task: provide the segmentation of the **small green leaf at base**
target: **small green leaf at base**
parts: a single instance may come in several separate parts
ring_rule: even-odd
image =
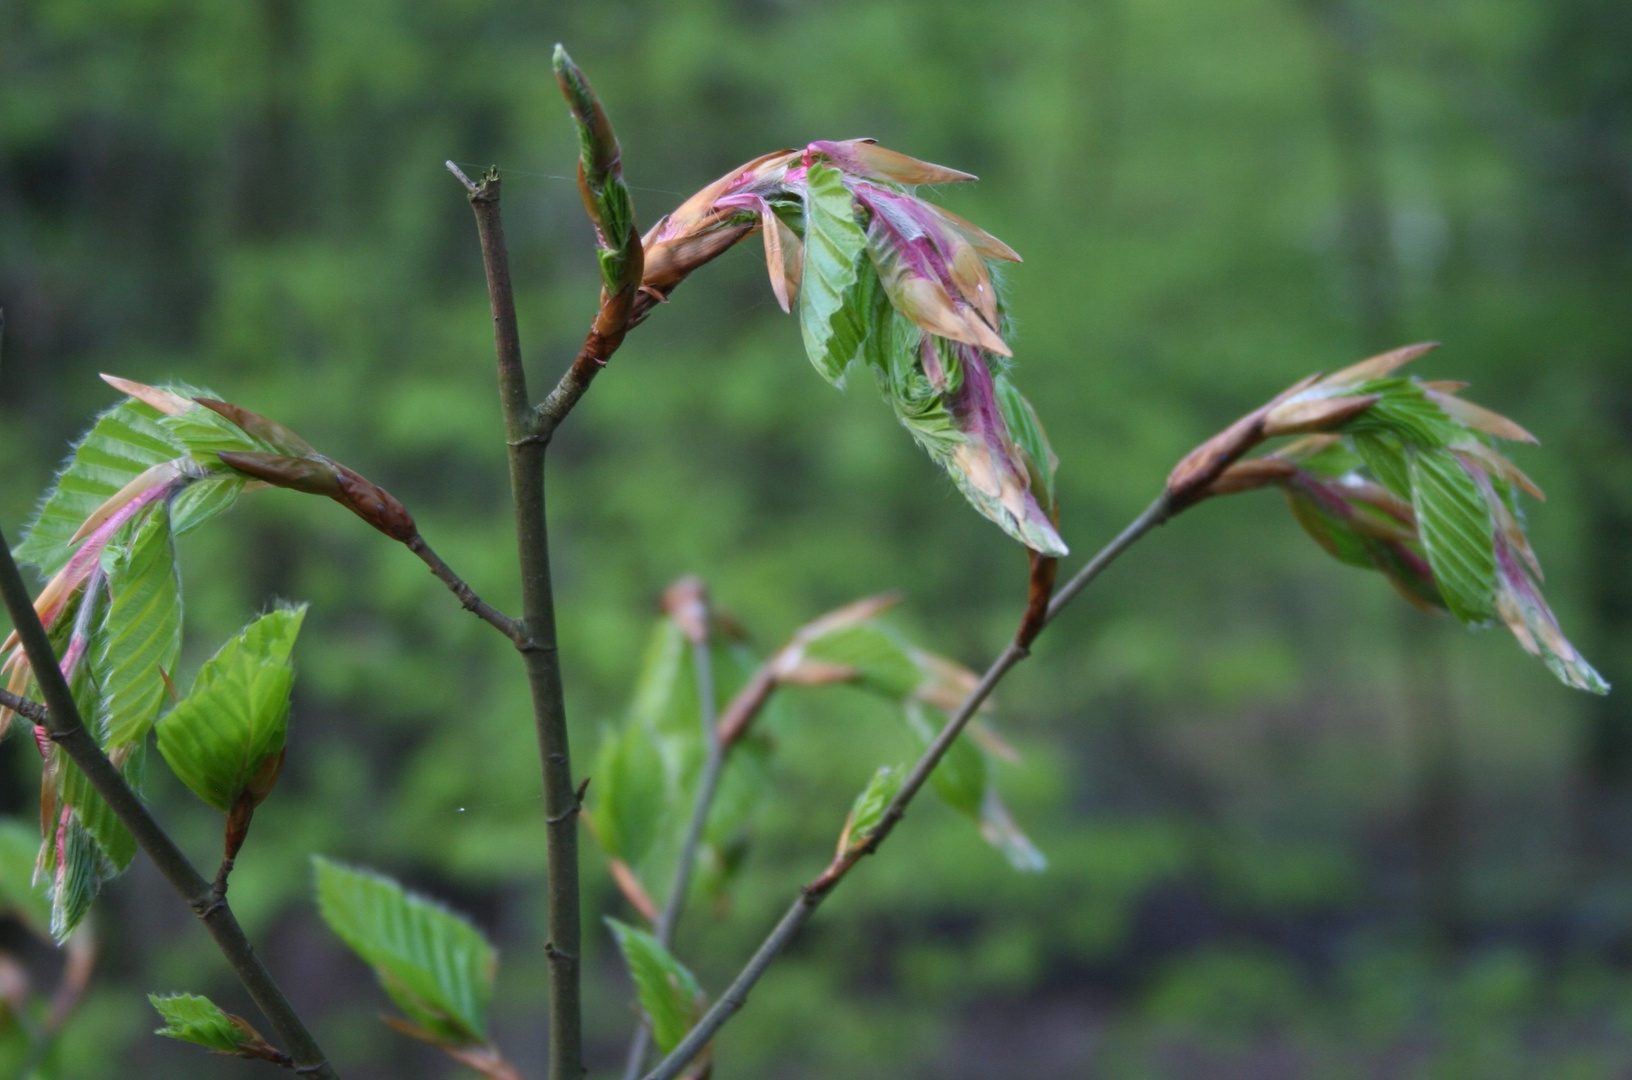
[[[324,920],[335,933],[375,971],[388,995],[416,1025],[447,1046],[486,1044],[486,1012],[492,996],[496,957],[493,947],[473,924],[428,898],[406,891],[400,884],[381,875],[314,857],[318,908]]]
[[[164,1020],[167,1026],[154,1030],[157,1035],[195,1044],[221,1054],[238,1055],[245,1045],[260,1042],[260,1036],[243,1019],[227,1014],[206,997],[190,994],[176,994],[164,996],[149,994],[148,999]]]
[[[906,775],[905,766],[880,766],[871,778],[852,806],[839,847],[841,856],[850,853],[870,838],[881,822],[886,809],[900,791]]]
[[[191,691],[158,726],[158,749],[177,776],[201,799],[222,812],[230,812],[241,796],[266,778],[266,773],[285,745],[293,673],[288,660],[305,614],[303,608],[279,608],[257,619],[227,643],[202,668]],[[258,802],[266,791],[251,792]]]
[[[617,940],[635,985],[642,1008],[650,1019],[653,1039],[661,1053],[667,1054],[684,1038],[702,1014],[705,999],[695,977],[651,934],[608,917],[606,922]]]

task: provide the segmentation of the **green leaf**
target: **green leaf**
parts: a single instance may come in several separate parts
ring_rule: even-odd
[[[374,968],[386,992],[410,1019],[432,1035],[457,1045],[486,1043],[486,1012],[492,996],[496,956],[490,943],[470,922],[428,898],[407,891],[390,878],[314,857],[318,908],[325,922],[353,951]]]
[[[1416,509],[1419,533],[1441,594],[1451,612],[1463,623],[1482,623],[1493,616],[1496,584],[1493,521],[1481,489],[1452,453],[1442,449],[1413,452],[1410,461],[1412,502]]]
[[[43,936],[50,933],[51,904],[44,882],[35,883],[35,867],[40,841],[36,828],[21,821],[8,818],[0,821],[0,913],[16,914],[33,931]]]
[[[1015,869],[1028,873],[1046,868],[1046,860],[1013,822],[991,782],[989,757],[971,740],[960,733],[930,775],[930,785],[946,804],[978,824],[983,838],[999,850]],[[948,720],[941,711],[910,701],[903,711],[908,723],[924,746],[931,744]]]
[[[229,812],[269,760],[283,751],[294,675],[288,661],[306,609],[277,609],[260,618],[221,648],[202,668],[191,691],[158,726],[157,746],[172,770],[196,795],[218,810]]]
[[[637,868],[649,853],[661,830],[668,805],[669,783],[656,736],[650,727],[634,718],[615,728],[610,726],[604,729],[592,786],[592,808],[598,836],[607,854]]]
[[[1285,491],[1288,503],[1296,521],[1312,539],[1337,560],[1346,564],[1368,569],[1376,568],[1370,549],[1363,538],[1347,523],[1322,504],[1317,497],[1293,486]]]
[[[171,513],[174,535],[183,535],[230,508],[244,490],[246,479],[242,474],[230,470],[192,482],[178,492],[172,500]]]
[[[908,772],[904,766],[880,766],[853,804],[846,825],[846,851],[852,851],[872,835],[881,822],[886,809],[899,792]]]
[[[667,1054],[679,1043],[700,1017],[705,999],[694,976],[653,935],[608,917],[606,922],[616,938],[632,977],[642,1008],[650,1019],[653,1037],[660,1053]]]
[[[832,384],[839,385],[848,366],[867,338],[872,307],[867,290],[877,288],[877,276],[865,255],[866,235],[856,221],[853,197],[843,183],[841,171],[815,163],[809,169],[805,204],[804,237],[805,253],[799,300],[799,316],[807,354],[819,373]]]
[[[62,801],[74,809],[76,819],[94,840],[106,862],[104,877],[123,872],[134,858],[137,848],[134,838],[79,768],[64,755],[59,759],[60,791]],[[140,790],[145,769],[146,745],[138,743],[132,746],[119,771],[134,790]]]
[[[853,669],[857,674],[856,684],[892,700],[901,700],[910,696],[924,681],[923,673],[904,644],[886,630],[875,623],[844,627],[811,640],[804,648],[804,659]]]
[[[17,559],[37,567],[47,578],[61,569],[71,555],[68,542],[89,515],[126,484],[149,467],[179,457],[184,451],[158,423],[159,413],[144,403],[127,399],[100,414],[91,429],[75,445],[49,494],[41,505],[14,554]]]
[[[61,868],[53,866],[51,934],[58,943],[64,942],[87,914],[103,880],[102,861],[96,842],[76,816],[70,816],[65,828],[62,845],[63,861]],[[48,838],[54,856],[56,848],[52,838]]]
[[[930,776],[931,787],[949,806],[974,820],[979,821],[987,780],[987,761],[977,746],[961,735],[954,740]],[[947,722],[947,718],[941,711],[910,701],[904,710],[908,723],[925,747],[933,742]]]
[[[196,404],[182,412],[161,417],[158,422],[176,443],[201,464],[213,468],[220,468],[221,464],[218,454],[224,452],[279,453],[278,447],[245,431],[230,420],[208,407]],[[202,391],[188,390],[188,397],[214,396]]]
[[[220,1053],[237,1054],[241,1044],[255,1037],[252,1031],[247,1032],[241,1027],[242,1021],[236,1021],[206,997],[190,994],[176,994],[165,996],[149,994],[148,999],[164,1020],[166,1027],[154,1030],[157,1035],[195,1044]]]
[[[1409,462],[1403,444],[1391,434],[1362,434],[1354,437],[1349,441],[1357,455],[1363,460],[1367,468],[1376,479],[1397,496],[1407,500],[1412,498]]]
[[[104,747],[111,750],[143,740],[168,696],[165,675],[175,671],[181,649],[181,597],[168,511],[161,503],[141,520],[127,544],[111,552],[108,580],[110,599],[97,640],[101,646],[96,668],[102,681],[102,727]]]
[[[1058,462],[1034,408],[1002,372],[992,372],[997,400],[1012,438],[1025,456],[1033,493],[1045,510],[1052,511],[1058,502],[1055,484]]]

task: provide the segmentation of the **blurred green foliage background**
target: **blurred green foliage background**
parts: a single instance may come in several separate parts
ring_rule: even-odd
[[[564,40],[610,110],[643,226],[729,167],[772,148],[861,135],[983,177],[937,196],[1026,256],[1009,274],[1021,387],[1039,408],[1062,460],[1063,535],[1086,555],[1144,506],[1183,451],[1296,378],[1413,339],[1445,341],[1417,373],[1473,381],[1473,395],[1541,436],[1518,460],[1551,495],[1531,521],[1562,625],[1611,682],[1632,688],[1632,6],[1621,0],[1008,0],[639,0],[537,5],[506,0],[0,0],[0,297],[7,323],[0,391],[0,519],[14,541],[70,437],[115,397],[94,375],[186,379],[281,420],[403,498],[432,544],[491,600],[514,609],[513,551],[485,291],[470,212],[441,161],[500,166],[529,372],[540,394],[575,351],[596,302],[592,242],[572,181],[574,138],[547,64]],[[1053,863],[1043,876],[1017,876],[956,815],[929,799],[822,913],[718,1043],[718,1077],[1625,1077],[1632,1062],[1632,698],[1572,695],[1500,631],[1472,634],[1404,607],[1381,580],[1334,564],[1263,494],[1203,506],[1146,540],[1052,630],[1000,694],[1001,728],[1025,755],[1000,778],[1011,808]],[[926,647],[981,666],[1010,634],[1024,597],[1025,560],[912,445],[865,382],[836,394],[808,370],[795,322],[775,309],[754,240],[698,275],[636,332],[555,442],[549,481],[558,600],[579,771],[588,769],[598,722],[621,714],[662,586],[695,571],[767,651],[806,618],[866,592],[904,590],[895,623]],[[535,749],[520,666],[406,553],[325,500],[267,491],[182,544],[189,637],[185,674],[274,596],[310,601],[286,772],[240,858],[231,895],[253,938],[349,1078],[450,1076],[454,1066],[384,1029],[372,976],[320,926],[309,898],[313,851],[384,869],[472,913],[503,950],[496,1037],[527,1075],[542,1075],[542,834]],[[716,992],[830,848],[852,796],[877,764],[911,754],[911,738],[862,696],[790,698],[755,851],[727,912],[695,909],[679,951]],[[143,860],[98,902],[102,968],[59,1053],[66,1078],[265,1075],[160,1039],[141,991],[194,990],[253,1014],[191,918]],[[632,994],[598,922],[587,976],[592,1059],[604,1076],[621,1066]],[[214,864],[218,819],[155,767],[148,797],[201,863]],[[0,744],[0,813],[33,814],[38,755],[17,737]],[[591,847],[588,910],[625,912]],[[49,984],[56,962],[8,924],[0,935]]]

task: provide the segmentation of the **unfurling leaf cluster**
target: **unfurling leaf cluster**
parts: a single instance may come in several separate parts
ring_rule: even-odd
[[[1055,527],[1054,458],[1037,417],[1007,377],[1006,316],[991,261],[1020,261],[1014,250],[967,221],[915,195],[915,185],[973,180],[971,175],[914,159],[862,140],[818,142],[763,157],[709,185],[656,225],[645,237],[648,253],[701,242],[709,235],[748,222],[762,233],[772,290],[784,311],[797,310],[808,358],[825,379],[838,386],[857,359],[869,366],[900,423],[949,475],[972,506],[1030,549],[1055,558],[1068,552]]]
[[[1397,370],[1432,347],[1410,346],[1374,357],[1330,376],[1305,380],[1185,460],[1168,485],[1188,498],[1276,486],[1285,493],[1296,521],[1328,552],[1346,564],[1380,571],[1406,600],[1423,609],[1447,611],[1465,625],[1480,626],[1500,618],[1527,652],[1539,656],[1561,681],[1578,689],[1605,694],[1609,686],[1565,637],[1541,593],[1542,569],[1526,535],[1519,493],[1542,499],[1540,488],[1497,448],[1498,440],[1535,443],[1534,437],[1514,422],[1457,396],[1464,385],[1402,376]],[[1208,470],[1218,454],[1235,454],[1262,437],[1316,431],[1274,453]]]

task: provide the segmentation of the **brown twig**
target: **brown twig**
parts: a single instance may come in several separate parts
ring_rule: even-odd
[[[429,567],[432,572],[458,598],[465,609],[476,615],[519,645],[524,641],[524,633],[519,621],[501,612],[480,598],[468,584],[439,557],[417,531],[404,544]]]
[[[43,705],[0,688],[0,706],[9,709],[30,720],[38,726],[49,728],[49,710]]]

